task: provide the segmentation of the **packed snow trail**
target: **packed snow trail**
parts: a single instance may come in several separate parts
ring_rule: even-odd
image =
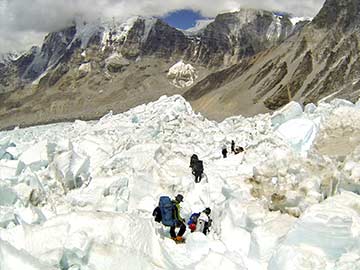
[[[80,269],[84,270],[107,269],[214,269],[221,268],[229,269],[359,269],[360,265],[360,196],[353,192],[359,193],[360,148],[355,148],[344,157],[323,156],[315,146],[331,136],[331,130],[347,129],[348,134],[357,134],[360,128],[351,122],[360,120],[360,107],[341,100],[302,107],[296,103],[291,103],[275,113],[246,118],[239,116],[229,118],[220,123],[210,121],[192,111],[191,106],[180,96],[171,96],[137,107],[119,115],[108,114],[98,121],[65,123],[0,132],[0,269]],[[187,220],[192,213],[211,207],[213,224],[209,235],[185,232],[186,243],[177,245],[169,237],[169,229],[155,222],[151,214],[161,195],[174,196],[179,193],[184,195],[181,214]],[[194,152],[203,160],[206,177],[196,185],[189,165],[190,157]],[[225,144],[229,150],[231,140],[244,147],[245,152],[222,159],[221,150]]]

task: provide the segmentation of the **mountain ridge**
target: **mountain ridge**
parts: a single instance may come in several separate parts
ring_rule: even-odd
[[[224,82],[213,87],[207,82],[212,80],[211,76],[216,76],[216,74],[211,74],[201,82],[194,85],[183,95],[191,100],[195,108],[203,112],[209,117],[220,120],[232,113],[250,115],[254,113],[271,111],[284,105],[293,100],[297,101],[303,104],[314,103],[322,99],[344,98],[354,102],[358,100],[360,92],[358,54],[360,37],[358,33],[358,25],[350,23],[352,19],[356,22],[359,16],[347,18],[348,14],[354,14],[353,7],[358,1],[345,1],[326,1],[323,8],[313,20],[305,25],[302,30],[295,33],[277,47],[260,53],[256,58],[243,68],[243,72],[230,67],[222,73],[228,75],[221,80]],[[215,108],[223,106],[230,107],[234,102],[225,102],[233,99],[246,101],[235,103],[229,111],[218,114],[214,113]],[[332,13],[337,13],[330,23]],[[200,92],[204,94],[201,97],[195,94]],[[328,9],[332,11],[329,16],[324,16],[329,13]],[[203,85],[209,86],[205,89]],[[337,8],[341,10],[333,10]]]
[[[2,77],[0,90],[3,94],[0,103],[0,111],[1,127],[34,124],[38,122],[54,121],[74,117],[79,117],[89,119],[98,117],[110,110],[120,112],[142,103],[152,101],[162,95],[183,94],[188,87],[181,89],[174,87],[166,75],[169,68],[180,60],[190,63],[197,71],[198,75],[195,81],[199,81],[211,73],[238,62],[242,58],[250,56],[279,43],[291,33],[293,27],[288,17],[279,17],[268,11],[242,10],[237,12],[222,14],[196,34],[185,34],[156,18],[135,17],[124,23],[113,21],[105,24],[77,22],[77,25],[47,35],[41,48],[33,48],[10,65],[0,70]]]

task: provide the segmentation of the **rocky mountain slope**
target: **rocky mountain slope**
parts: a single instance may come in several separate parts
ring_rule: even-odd
[[[101,20],[90,23],[79,21],[73,26],[47,35],[41,48],[35,47],[14,60],[0,65],[0,128],[79,118],[86,119],[99,117],[110,110],[117,112],[126,110],[136,105],[153,100],[164,94],[172,95],[176,93],[183,94],[193,82],[200,81],[213,72],[237,63],[242,59],[279,44],[291,34],[294,28],[287,16],[278,16],[270,12],[254,10],[241,10],[237,12],[221,14],[203,28],[194,32],[181,31],[171,27],[159,19],[135,17],[123,22]],[[186,64],[191,64],[191,81],[187,80],[179,84],[174,83],[174,75],[168,70],[181,60]]]
[[[233,66],[212,74],[192,87],[183,95],[191,101],[196,109],[201,111],[211,118],[220,119],[226,116],[239,113],[249,115],[254,113],[276,109],[292,100],[300,101],[304,104],[318,101],[322,99],[344,98],[353,101],[358,101],[360,92],[359,36],[359,21],[360,1],[354,0],[327,0],[318,15],[309,23],[304,26],[302,30],[295,33],[279,46],[262,52],[254,57],[245,59]]]

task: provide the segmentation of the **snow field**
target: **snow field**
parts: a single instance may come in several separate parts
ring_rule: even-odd
[[[271,115],[259,115],[252,118],[232,117],[220,123],[210,121],[192,111],[191,107],[181,96],[172,96],[138,107],[117,115],[110,113],[98,121],[64,123],[0,132],[0,269],[200,269],[215,269],[221,266],[230,269],[359,269],[360,231],[360,196],[352,192],[358,190],[357,166],[360,156],[358,147],[341,161],[328,156],[322,156],[314,147],[314,142],[336,125],[347,126],[349,122],[331,120],[337,116],[343,118],[346,113],[351,114],[351,119],[360,118],[360,110],[357,106],[342,102],[323,103],[304,111],[296,102]],[[179,193],[183,194],[182,216],[188,220],[190,214],[211,207],[213,224],[209,235],[185,232],[186,244],[177,245],[169,238],[169,229],[155,222],[151,214],[161,195],[174,196]],[[204,161],[205,177],[199,184],[195,184],[189,166],[190,157],[194,152]],[[224,144],[230,148],[231,140],[244,147],[245,152],[222,159],[221,150]],[[330,119],[334,124],[329,126]]]

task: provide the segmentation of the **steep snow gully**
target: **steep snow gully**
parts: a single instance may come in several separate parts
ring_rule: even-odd
[[[317,146],[326,149],[326,142],[344,138],[341,130],[345,131],[350,141],[355,141],[360,130],[360,106],[341,100],[302,107],[294,101],[275,113],[246,118],[239,116],[229,118],[220,123],[213,122],[194,112],[188,103],[180,96],[163,97],[157,101],[140,106],[118,115],[107,114],[98,121],[63,123],[0,132],[0,270],[55,269],[107,270],[130,269],[270,269],[360,269],[360,147],[355,147],[340,155],[324,155]],[[169,229],[155,222],[151,214],[161,195],[174,196],[179,193],[184,195],[181,213],[186,219],[194,212],[211,207],[213,223],[209,235],[185,232],[186,243],[178,245],[169,238]],[[190,157],[194,152],[203,160],[206,176],[199,184],[195,184],[189,166]],[[231,139],[246,149],[243,153],[222,158],[221,149],[225,144],[229,150]]]

